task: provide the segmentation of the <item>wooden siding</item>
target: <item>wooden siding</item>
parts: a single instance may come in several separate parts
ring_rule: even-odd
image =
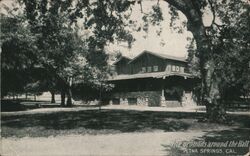
[[[120,60],[116,63],[116,71],[118,75],[127,74],[150,73],[153,72],[161,72],[165,71],[170,73],[175,72],[184,73],[186,72],[187,64],[186,62],[182,62],[182,61],[168,59],[159,57],[155,55],[149,53],[145,53],[143,54],[135,60],[130,63],[130,59],[125,58],[125,57]],[[173,65],[179,69],[175,71],[173,69]],[[154,71],[154,67],[158,67],[157,71]],[[144,67],[144,71],[143,69]]]
[[[164,71],[165,69],[165,60],[156,56],[146,53],[143,55],[139,57],[141,58],[139,58],[130,64],[131,68],[132,69],[131,74],[142,73],[142,67],[145,67],[147,71],[147,67],[151,67],[152,73],[153,71],[154,66],[158,66],[158,72]]]
[[[123,74],[130,74],[131,73],[130,69],[130,65],[128,63],[130,60],[126,58],[122,58],[119,62],[116,63],[116,71],[118,75]]]

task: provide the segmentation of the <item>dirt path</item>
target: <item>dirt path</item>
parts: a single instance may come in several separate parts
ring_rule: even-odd
[[[176,142],[185,140],[186,141],[202,136],[205,133],[200,131],[192,132],[169,132],[157,131],[159,132],[135,133],[127,133],[108,135],[78,135],[60,136],[44,138],[31,138],[27,137],[23,138],[2,138],[2,154],[5,155],[33,156],[40,155],[90,155],[94,156],[101,155],[106,155],[110,156],[115,155],[146,155],[150,156],[155,155],[166,155],[167,152],[164,146],[172,144]]]

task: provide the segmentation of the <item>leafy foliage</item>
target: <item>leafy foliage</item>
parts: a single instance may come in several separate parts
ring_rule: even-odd
[[[243,3],[238,3],[226,2],[222,1],[220,5],[221,5],[229,12],[223,16],[219,8],[218,13],[224,25],[215,27],[210,31],[211,35],[211,40],[213,47],[212,59],[215,60],[217,67],[216,65],[215,73],[218,78],[220,84],[221,94],[222,98],[226,99],[239,98],[240,95],[248,96],[250,92],[249,87],[250,89],[250,70],[249,66],[250,54],[250,37],[249,39],[250,32],[249,25],[250,17],[249,19],[250,5]],[[237,12],[234,10],[238,10]]]
[[[104,77],[103,73],[107,72],[109,68],[106,63],[108,58],[105,52],[105,46],[115,41],[127,41],[130,47],[134,40],[130,28],[135,26],[136,21],[129,20],[132,10],[132,6],[136,4],[136,1],[126,0],[98,0],[94,1],[68,0],[49,1],[45,0],[34,1],[24,0],[19,0],[24,7],[24,12],[28,22],[21,22],[24,26],[26,33],[19,32],[22,34],[31,34],[24,37],[25,45],[21,49],[28,47],[29,56],[33,58],[38,66],[42,66],[49,73],[56,73],[49,75],[68,87],[73,76],[79,78],[90,79],[92,76],[98,78],[89,82],[98,84],[102,87]],[[175,28],[173,21],[177,19],[181,11],[187,18],[187,23],[182,23],[194,36],[196,47],[194,47],[194,41],[191,42],[189,52],[191,64],[198,64],[197,75],[200,74],[202,80],[202,84],[201,88],[203,99],[207,105],[209,104],[220,109],[220,105],[217,101],[225,97],[229,90],[236,90],[240,94],[249,94],[249,73],[249,4],[243,0],[232,1],[222,0],[215,1],[209,0],[201,0],[197,1],[187,0],[165,0],[170,5],[170,14],[172,17],[171,27]],[[149,24],[159,25],[163,18],[161,8],[158,2],[152,9],[150,13],[146,14],[142,11],[143,15],[144,25],[136,30],[148,32]],[[204,26],[204,17],[208,9],[213,17],[210,26]],[[80,33],[83,29],[76,30],[80,27],[84,27],[89,33],[83,38]],[[21,34],[18,44],[22,45]],[[14,32],[19,27],[15,27],[10,31]],[[142,6],[142,0],[137,3]],[[9,41],[7,36],[5,45]],[[9,28],[2,29],[7,32]],[[85,63],[79,63],[82,59]],[[101,83],[97,81],[100,77]],[[13,34],[10,38],[14,38]]]
[[[31,81],[30,73],[29,69],[35,64],[35,61],[31,55],[32,51],[32,45],[34,38],[29,31],[22,22],[23,22],[23,17],[18,15],[15,19],[1,14],[1,37],[2,41],[1,66],[1,82],[2,86],[1,88],[2,96],[6,95],[11,91],[14,93],[19,93],[24,91],[25,85]]]

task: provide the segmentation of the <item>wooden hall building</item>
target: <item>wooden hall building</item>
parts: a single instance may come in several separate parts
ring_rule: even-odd
[[[194,106],[195,102],[194,97],[192,93],[195,84],[200,80],[188,73],[187,66],[187,62],[184,58],[180,58],[156,53],[151,52],[146,50],[134,58],[130,58],[122,56],[113,64],[115,68],[115,74],[109,78],[108,82],[114,84],[114,88],[108,95],[109,99],[109,103],[115,105],[133,105],[156,106],[175,107]]]

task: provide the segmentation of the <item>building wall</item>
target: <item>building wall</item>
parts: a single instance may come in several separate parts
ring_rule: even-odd
[[[129,64],[127,63],[131,60],[124,58],[122,58],[118,63],[117,61],[116,67],[116,71],[118,75],[123,74],[130,74],[131,73],[131,69]]]
[[[183,103],[182,101],[182,106],[185,107],[193,107],[197,106],[197,104],[194,99],[193,94],[193,92],[191,91],[184,91],[182,99]]]
[[[159,91],[141,91],[139,92],[121,92],[112,94],[110,104],[114,104],[113,103],[112,99],[119,99],[120,101],[120,105],[132,105],[132,104],[129,103],[129,99],[131,99],[136,98],[137,100],[136,104],[134,104],[134,105],[145,106],[160,106],[160,102],[161,96],[160,98],[161,92]]]
[[[143,54],[145,55],[139,56],[141,57],[135,60],[135,61],[130,63],[131,68],[132,70],[131,69],[131,74],[143,73],[150,72],[158,72],[165,71],[165,60],[160,58],[153,55],[147,54]],[[158,70],[156,71],[154,71],[154,66],[157,66],[158,68]],[[143,71],[142,69],[143,67],[146,68],[146,71]],[[151,67],[151,71],[148,70],[148,67]]]
[[[110,104],[131,105],[155,106],[172,107],[176,107],[187,106],[191,102],[193,102],[190,94],[184,92],[183,97],[180,102],[177,100],[169,98],[165,98],[162,94],[164,89],[173,87],[178,86],[186,90],[191,90],[195,82],[191,79],[187,79],[183,77],[179,76],[172,76],[165,79],[147,78],[135,79],[131,79],[112,82],[115,86],[111,93]],[[136,74],[140,73],[161,72],[165,71],[171,73],[179,72],[180,73],[185,73],[187,67],[187,63],[182,61],[167,59],[156,56],[149,53],[145,53],[136,59],[130,62],[130,60],[125,58],[119,61],[116,65],[117,74]],[[157,72],[153,67],[157,66]],[[148,71],[148,67],[152,69]]]
[[[172,101],[166,100],[162,100],[161,102],[161,106],[164,107],[182,107],[182,103],[178,101]]]
[[[116,70],[118,75],[123,74],[136,74],[141,73],[160,72],[164,72],[162,71],[171,72],[175,72],[184,73],[187,66],[187,63],[185,62],[177,61],[175,60],[165,59],[155,56],[151,54],[146,53],[144,54],[135,60],[133,62],[129,63],[130,60],[125,58],[122,58],[116,65]],[[157,68],[157,69],[155,68],[156,66]]]
[[[161,97],[161,92],[159,91],[142,91],[140,92],[127,92],[117,93],[113,94],[110,101],[109,100],[109,104],[114,105],[127,105],[148,106],[174,107],[185,107],[190,106],[189,103],[190,101],[185,100],[184,97],[187,95],[183,95],[183,97],[184,101],[182,102],[180,102],[176,100],[165,100],[165,99]],[[130,102],[129,104],[129,99],[136,99],[136,103],[131,104]],[[117,100],[119,100],[119,104],[117,102]],[[193,104],[195,103],[191,103]],[[193,106],[195,105],[191,105]]]
[[[192,91],[193,87],[197,82],[197,80],[188,78],[188,80],[180,76],[172,76],[165,79],[149,78],[141,79],[127,80],[115,81],[115,87],[110,93],[107,98],[111,99],[110,103],[112,105],[112,98],[119,102],[120,105],[134,105],[130,103],[135,98],[137,98],[136,105],[151,106],[174,107],[191,107],[196,105],[195,100],[193,100],[193,96]],[[167,94],[165,90],[169,90],[175,89],[175,91],[177,86],[177,92],[179,90],[183,91],[182,97],[179,98],[174,96],[177,94],[171,95]]]

